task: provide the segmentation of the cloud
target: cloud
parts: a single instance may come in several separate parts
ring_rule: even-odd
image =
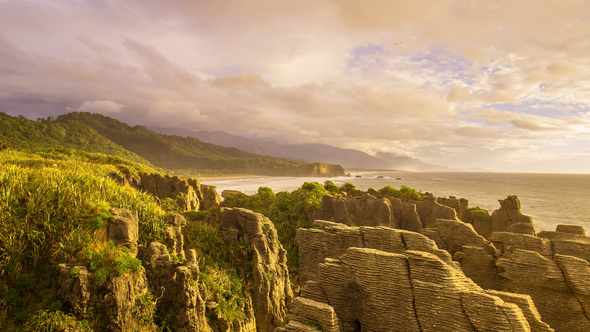
[[[471,97],[471,93],[469,89],[468,88],[460,87],[453,87],[451,91],[447,97],[447,101],[452,102],[458,101],[461,100],[469,100]]]
[[[546,67],[549,73],[558,76],[575,76],[584,74],[584,71],[580,68],[564,60],[562,61],[558,61]]]
[[[86,110],[111,115],[135,125],[181,126],[193,130],[217,130],[282,142],[318,142],[373,151],[391,151],[447,163],[491,167],[520,151],[589,138],[590,82],[582,75],[588,72],[590,46],[587,42],[589,2],[573,1],[566,6],[547,0],[465,2],[460,0],[328,1],[271,2],[262,0],[239,2],[181,0],[164,2],[158,0],[100,1],[37,1],[0,1],[0,110],[13,114],[23,114],[32,118],[52,116],[68,110]],[[570,117],[547,117],[554,111],[565,111]]]
[[[101,113],[99,114],[110,115],[119,113],[123,110],[124,106],[123,104],[119,104],[111,101],[105,100],[101,101],[97,100],[95,101],[85,101],[76,111],[80,112]]]
[[[265,81],[260,74],[246,73],[241,73],[233,76],[217,78],[210,83],[215,86],[226,87],[237,87],[250,88],[258,86],[270,87],[269,83]]]
[[[512,92],[506,91],[493,91],[486,94],[481,95],[477,95],[477,97],[486,102],[491,104],[496,103],[503,103],[520,104],[521,100]]]
[[[487,108],[481,109],[472,110],[471,118],[486,120],[485,121],[488,125],[498,127],[504,124],[510,124],[518,128],[533,131],[572,131],[574,130],[573,126],[578,125],[590,124],[590,122],[574,117],[566,117],[552,118],[530,114],[516,113],[507,111],[503,111],[495,108]]]

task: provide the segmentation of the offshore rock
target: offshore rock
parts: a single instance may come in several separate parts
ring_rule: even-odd
[[[221,208],[221,226],[223,239],[228,242],[239,240],[243,241],[252,248],[253,258],[252,274],[254,278],[253,295],[253,304],[256,317],[256,326],[259,332],[273,331],[276,327],[286,325],[287,309],[286,304],[293,299],[287,265],[286,252],[278,240],[278,235],[273,223],[267,218],[250,210],[235,208]]]

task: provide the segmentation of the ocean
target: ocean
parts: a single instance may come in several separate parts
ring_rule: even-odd
[[[266,177],[261,178],[203,181],[203,183],[217,186],[219,194],[226,189],[238,190],[247,194],[255,193],[262,186],[271,187],[275,192],[296,190],[305,182],[317,181],[321,183],[328,179],[339,185],[348,182],[353,183],[358,189],[365,190],[369,188],[379,189],[389,185],[399,189],[403,184],[419,191],[432,193],[438,197],[454,196],[468,199],[470,207],[480,206],[491,213],[499,207],[498,200],[503,199],[510,195],[517,195],[521,201],[523,213],[532,216],[537,231],[552,230],[559,224],[581,225],[590,233],[590,174],[562,174],[516,173],[458,172],[427,172],[361,171],[352,173],[352,177],[322,178]]]

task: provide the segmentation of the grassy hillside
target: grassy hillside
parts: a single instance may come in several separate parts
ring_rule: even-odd
[[[146,243],[156,240],[162,241],[165,235],[166,213],[159,207],[155,198],[128,187],[120,186],[107,175],[111,172],[126,168],[133,172],[156,172],[143,165],[127,161],[118,157],[61,149],[51,149],[34,152],[6,149],[0,152],[0,248],[0,330],[26,330],[26,323],[33,324],[35,320],[60,319],[77,326],[80,330],[84,330],[73,317],[62,313],[63,306],[58,295],[58,285],[57,264],[87,257],[109,250],[109,256],[138,263],[119,248],[106,248],[103,241],[106,231],[106,220],[109,216],[109,209],[115,207],[126,208],[137,213],[141,221],[139,227],[141,242]],[[102,268],[101,275],[106,278],[116,272],[112,269]]]
[[[0,111],[0,141],[13,148],[34,149],[55,148],[60,147],[119,156],[134,162],[150,165],[148,161],[134,153],[127,150],[100,134],[95,130],[84,124],[76,121],[62,121],[58,122],[45,120],[39,121],[32,121],[20,116],[15,118]]]
[[[110,208],[126,208],[139,216],[139,244],[148,244],[153,241],[163,242],[166,235],[166,219],[170,211],[164,210],[153,196],[119,184],[108,175],[112,172],[126,170],[134,174],[157,172],[149,167],[113,156],[62,149],[49,149],[34,151],[0,149],[0,331],[89,331],[102,325],[101,316],[74,317],[60,300],[58,264],[66,262],[84,265],[92,272],[92,283],[102,283],[109,278],[141,269],[141,262],[129,255],[125,249],[105,240]],[[227,245],[219,239],[217,229],[207,224],[206,218],[211,212],[188,211],[185,215],[191,222],[185,231],[186,244],[196,249],[201,273],[198,286],[202,295],[219,303],[218,314],[229,319],[243,316],[243,303],[250,298],[250,291],[234,266],[248,260],[250,254],[245,246],[238,244]],[[174,313],[152,311],[140,318],[148,325],[156,323],[158,330],[167,331],[167,325]],[[155,308],[154,298],[148,296],[145,304],[148,308]]]
[[[309,176],[321,165],[317,163],[307,163],[253,154],[242,151],[235,148],[229,148],[203,142],[194,138],[160,134],[153,132],[142,126],[132,127],[118,120],[98,114],[75,112],[58,116],[55,121],[60,123],[74,120],[84,123],[112,141],[150,161],[153,165],[170,170],[197,170],[204,174],[213,171],[224,173],[233,173],[290,176]],[[338,171],[336,175],[344,175],[344,171],[340,166],[331,168]]]

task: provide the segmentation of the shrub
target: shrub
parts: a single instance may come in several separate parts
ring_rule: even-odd
[[[478,206],[477,206],[473,208],[469,208],[468,210],[472,219],[478,219],[484,221],[486,221],[490,219],[490,217],[487,211],[483,209],[482,209]]]
[[[343,192],[351,193],[356,190],[357,190],[356,186],[354,184],[347,182],[340,187],[340,191],[345,191]]]
[[[141,261],[130,254],[129,249],[122,247],[116,247],[112,241],[105,244],[95,244],[84,249],[81,259],[88,267],[90,272],[93,273],[93,279],[99,283],[103,283],[110,277],[121,276],[131,271],[137,271],[141,269]]]
[[[339,187],[336,185],[330,180],[326,180],[324,183],[324,189],[329,192],[335,193],[336,192],[339,190]]]

